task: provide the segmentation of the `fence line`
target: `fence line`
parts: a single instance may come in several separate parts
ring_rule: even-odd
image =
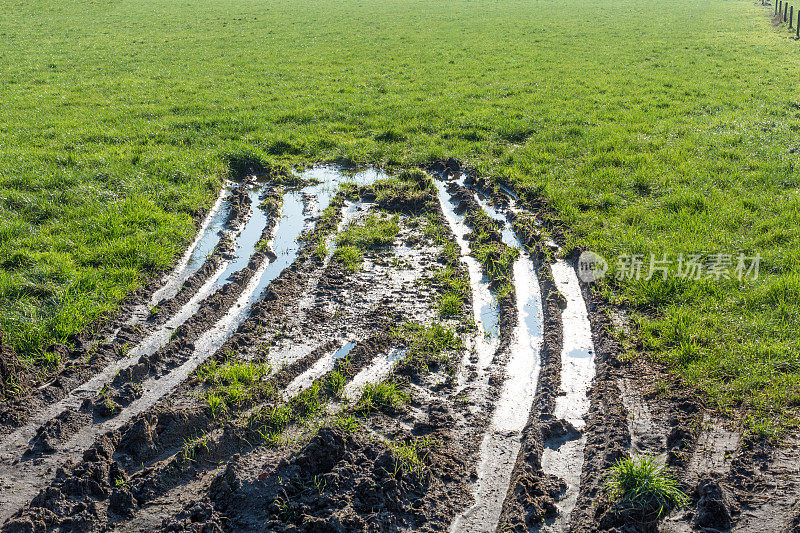
[[[797,11],[797,18],[795,23],[794,12],[794,6],[789,4],[788,0],[774,0],[774,6],[773,21],[778,21],[781,23],[789,22],[788,29],[795,29],[795,39],[800,40],[800,7]],[[766,1],[762,0],[762,5],[764,5]]]

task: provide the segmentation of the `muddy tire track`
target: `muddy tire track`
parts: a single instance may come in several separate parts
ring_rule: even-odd
[[[198,311],[179,327],[166,347],[148,356],[143,354],[137,362],[120,371],[99,398],[84,400],[79,412],[84,416],[73,417],[72,423],[62,425],[61,420],[55,419],[58,432],[45,431],[39,433],[50,441],[58,439],[58,443],[49,442],[45,448],[34,442],[21,459],[19,453],[26,445],[25,435],[17,435],[15,439],[4,442],[5,453],[3,462],[0,466],[7,480],[28,480],[18,491],[7,495],[2,502],[3,519],[23,504],[49,479],[43,474],[50,472],[70,458],[74,458],[91,445],[95,438],[121,426],[135,415],[148,409],[163,395],[179,384],[191,370],[191,365],[182,362],[181,355],[188,344],[187,338],[194,340],[210,328],[218,316],[224,321],[226,311],[234,305],[240,293],[254,290],[253,277],[269,263],[269,252],[260,249],[253,255],[248,266],[233,276],[232,280],[202,302]],[[274,215],[261,235],[263,243],[269,239],[276,221]],[[171,368],[176,369],[162,378],[158,374]],[[17,461],[10,462],[16,455]]]
[[[217,267],[225,255],[230,253],[231,243],[230,237],[222,235],[211,256],[206,259],[201,267],[186,278],[175,296],[165,299],[166,292],[157,297],[156,281],[148,284],[150,295],[144,294],[136,297],[139,303],[123,305],[115,325],[108,325],[107,332],[79,336],[75,341],[76,347],[68,353],[68,359],[73,362],[51,382],[5,404],[0,415],[5,426],[0,430],[0,435],[7,435],[23,424],[39,426],[65,410],[69,406],[55,407],[58,402],[70,402],[70,409],[77,409],[81,401],[69,401],[68,397],[77,393],[83,397],[100,387],[92,385],[86,386],[90,377],[96,382],[106,381],[116,372],[120,364],[125,364],[128,346],[136,346],[142,343],[192,298]],[[225,224],[233,233],[246,217],[249,211],[249,201],[242,185],[233,189],[228,198],[231,204]],[[162,307],[159,313],[150,315],[145,323],[137,324],[128,323],[133,307],[142,306],[146,300]],[[196,238],[174,271],[168,275],[174,285],[182,279],[181,274],[187,275],[185,262],[198,242]],[[218,208],[215,203],[216,210],[212,208],[201,227],[207,229],[209,220]],[[225,195],[224,191],[219,195],[218,204]],[[38,413],[32,421],[31,413]],[[81,393],[80,388],[85,388],[87,393]]]
[[[544,531],[689,531],[703,528],[749,532],[766,523],[771,531],[792,531],[800,520],[797,446],[778,448],[742,438],[739,426],[727,423],[702,405],[689,387],[654,387],[668,376],[647,361],[621,362],[613,309],[586,285],[564,287],[564,263],[552,263],[564,236],[542,198],[516,196],[510,185],[496,186],[454,160],[440,162],[433,177],[407,171],[386,182],[374,182],[382,173],[371,171],[339,190],[351,174],[330,167],[279,176],[291,189],[268,188],[256,201],[274,214],[280,207],[286,218],[268,217],[250,248],[223,236],[205,262],[189,274],[188,253],[116,325],[78,348],[85,357],[95,345],[108,352],[84,365],[73,390],[110,360],[118,360],[125,342],[138,342],[176,320],[189,303],[197,306],[164,343],[108,380],[108,386],[71,409],[57,409],[0,459],[0,509],[21,508],[2,530],[343,531],[539,530]],[[609,500],[605,484],[606,470],[618,459],[642,452],[662,454],[690,497],[690,504],[659,521],[628,514]],[[339,233],[375,213],[398,218],[400,228],[391,246],[364,252],[361,266],[353,272],[335,253]],[[464,344],[442,360],[413,352],[417,338],[402,335],[404,324],[446,324]],[[220,405],[210,395],[225,395],[228,384],[202,377],[230,365],[262,369],[251,383]],[[443,319],[439,305],[449,286],[436,276],[445,271],[469,282],[454,304],[463,314]],[[226,220],[239,227],[254,200],[250,181],[233,190]],[[39,418],[62,398],[44,388],[28,412]],[[574,364],[587,332],[596,351],[593,369]],[[541,339],[532,328],[533,295],[540,299]],[[576,303],[585,305],[591,327],[575,321]],[[142,304],[160,300],[145,321]],[[331,182],[310,184],[311,177],[331,178]]]

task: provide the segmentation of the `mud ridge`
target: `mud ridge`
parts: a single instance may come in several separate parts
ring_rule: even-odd
[[[564,482],[557,478],[550,478],[544,474],[541,464],[545,443],[551,439],[576,438],[575,429],[567,426],[553,416],[556,398],[560,389],[562,335],[561,314],[564,304],[563,296],[558,292],[548,265],[539,258],[535,262],[542,294],[545,332],[540,354],[541,366],[536,396],[526,425],[522,433],[522,444],[513,470],[508,492],[504,501],[500,521],[505,529],[516,531],[527,531],[556,516],[558,512],[554,502],[565,492]],[[525,244],[530,247],[533,243],[529,239]]]

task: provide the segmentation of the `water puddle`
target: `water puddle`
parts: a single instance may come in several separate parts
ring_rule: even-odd
[[[316,199],[315,204],[316,211],[321,214],[328,206],[342,184],[347,183],[353,183],[359,186],[371,185],[376,181],[388,178],[388,174],[374,168],[370,168],[359,170],[348,170],[333,166],[321,166],[300,171],[296,175],[302,179],[319,182],[315,185],[308,186],[305,190]]]
[[[475,341],[475,350],[478,356],[478,369],[483,370],[489,365],[499,344],[499,310],[496,297],[489,288],[489,279],[483,274],[481,266],[476,259],[471,256],[470,247],[466,237],[471,231],[467,225],[464,216],[456,213],[456,205],[447,189],[446,182],[439,179],[434,179],[439,201],[446,220],[458,244],[462,263],[466,266],[472,290],[473,308],[473,318],[478,331]]]
[[[237,240],[233,258],[228,262],[226,267],[217,281],[216,286],[218,287],[232,280],[233,275],[247,266],[252,256],[256,250],[256,246],[261,237],[268,220],[267,214],[260,206],[260,197],[263,190],[262,186],[252,186],[247,192],[251,202],[251,214],[241,231]]]
[[[198,270],[212,253],[219,242],[226,226],[229,213],[229,208],[227,202],[219,208],[211,213],[212,217],[206,230],[201,234],[200,239],[197,245],[193,250],[187,264],[187,268],[191,274]],[[228,189],[227,193],[231,192]],[[228,195],[226,194],[226,200]]]
[[[567,421],[580,431],[585,427],[585,415],[589,412],[590,402],[587,393],[595,372],[594,349],[588,313],[574,267],[563,259],[552,265],[552,273],[557,289],[566,298],[567,304],[562,312],[563,344],[561,355],[561,389],[563,394],[557,397],[553,416]],[[559,515],[554,522],[543,527],[541,531],[563,531],[567,526],[570,514],[575,506],[578,496],[586,437],[582,434],[579,439],[568,440],[561,439],[551,444],[557,447],[546,446],[542,458],[543,472],[562,478],[567,485],[566,495],[557,504]]]
[[[510,348],[508,361],[504,370],[505,377],[498,400],[495,405],[489,428],[481,444],[479,465],[477,469],[478,479],[474,488],[475,504],[456,518],[450,531],[494,531],[497,527],[515,463],[521,446],[522,431],[528,419],[536,392],[540,368],[540,353],[543,336],[543,316],[540,286],[533,261],[516,235],[505,214],[501,213],[480,194],[476,194],[476,199],[481,207],[491,219],[502,223],[501,236],[506,245],[520,250],[520,254],[513,265],[517,315],[517,325]]]

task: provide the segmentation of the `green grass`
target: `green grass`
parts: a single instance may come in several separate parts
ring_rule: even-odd
[[[361,267],[364,253],[370,250],[391,246],[395,237],[399,231],[399,219],[397,215],[391,216],[373,213],[359,221],[355,221],[347,225],[337,237],[337,248],[334,254],[334,258],[341,262],[349,272],[357,272]]]
[[[337,260],[342,263],[347,271],[351,272],[356,272],[361,268],[363,259],[363,252],[354,246],[344,246],[336,249],[333,256]]]
[[[194,460],[198,454],[209,451],[209,445],[211,438],[210,434],[205,433],[193,438],[184,440],[183,448],[181,454],[184,461],[190,462]]]
[[[337,244],[340,246],[353,246],[361,250],[371,249],[391,246],[395,237],[399,231],[398,216],[387,217],[382,215],[369,214],[364,220],[348,225],[337,238]]]
[[[280,443],[285,429],[292,423],[308,424],[313,420],[325,416],[325,408],[332,397],[336,396],[342,391],[338,384],[341,379],[343,383],[342,375],[338,372],[332,372],[325,377],[314,381],[311,386],[286,402],[270,407],[260,407],[250,414],[245,426],[256,433],[267,445],[275,446]]]
[[[512,183],[529,197],[547,197],[554,216],[570,226],[568,247],[587,246],[611,259],[621,253],[760,252],[763,257],[762,279],[754,283],[699,281],[672,287],[626,281],[603,287],[634,306],[644,349],[706,393],[710,402],[734,413],[743,405],[752,430],[770,436],[797,422],[800,403],[800,311],[800,183],[796,147],[800,118],[795,82],[800,74],[799,45],[769,23],[770,10],[745,0],[669,1],[606,0],[539,2],[473,0],[390,2],[264,0],[118,0],[7,0],[0,11],[0,36],[5,44],[0,55],[3,94],[0,160],[0,325],[7,341],[25,362],[42,363],[47,346],[62,342],[104,313],[154,273],[167,268],[191,238],[196,209],[210,205],[222,179],[248,159],[286,165],[333,161],[413,166],[446,156],[459,157],[493,178]]]
[[[630,458],[621,459],[610,468],[607,484],[610,491],[611,498],[619,505],[621,510],[634,513],[643,518],[648,518],[660,517],[671,509],[688,503],[688,498],[680,489],[677,483],[667,470],[662,458],[644,455]]]
[[[203,398],[211,410],[213,417],[226,410],[228,406],[239,405],[251,398],[259,387],[261,378],[270,372],[270,367],[263,363],[227,361],[223,363],[214,360],[199,367],[196,372],[198,379],[203,383],[210,385],[209,389],[204,393]]]
[[[431,438],[427,437],[418,437],[406,442],[396,440],[388,443],[389,449],[391,450],[395,460],[394,470],[388,473],[399,480],[401,471],[412,475],[422,482],[425,476],[427,469],[427,464],[426,462],[430,447],[431,448],[437,445]]]
[[[405,346],[405,354],[403,358],[398,364],[397,371],[401,372],[408,371],[414,374],[426,372],[432,367],[443,366],[445,370],[452,373],[455,369],[456,361],[453,356],[457,352],[464,349],[464,344],[454,330],[440,323],[424,324],[413,322],[405,322],[392,331],[393,336]]]
[[[354,409],[357,413],[368,413],[376,409],[384,409],[395,410],[399,409],[409,401],[410,397],[407,393],[403,392],[396,383],[386,381],[377,383],[367,383],[364,387],[363,391]]]
[[[459,294],[455,293],[446,293],[437,301],[437,309],[440,317],[447,318],[457,316],[462,313],[463,305],[463,301]]]
[[[452,318],[462,314],[465,310],[464,304],[469,297],[471,291],[468,276],[464,270],[456,271],[460,266],[460,253],[458,247],[450,238],[442,223],[429,212],[426,216],[411,220],[418,221],[424,237],[433,244],[443,247],[439,258],[446,266],[438,269],[434,272],[430,283],[440,289],[442,293],[436,303],[440,318]]]

